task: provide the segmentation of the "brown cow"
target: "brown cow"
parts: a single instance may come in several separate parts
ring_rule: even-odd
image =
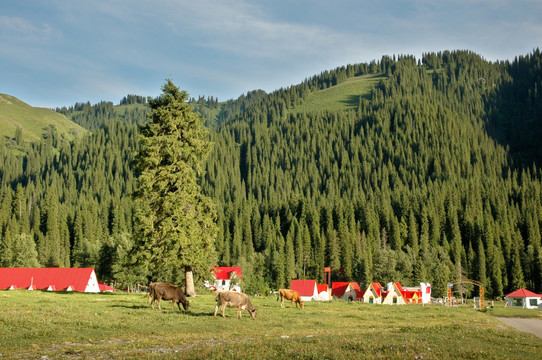
[[[257,314],[257,310],[253,308],[253,307],[247,295],[245,294],[232,291],[222,291],[217,294],[217,303],[214,314],[216,318],[219,307],[221,307],[222,316],[225,318],[225,310],[226,306],[230,308],[237,308],[237,318],[241,318],[241,312],[246,309],[254,319]]]
[[[154,291],[154,287],[157,285],[173,285],[171,284],[160,282],[151,282],[148,287],[147,297],[149,306],[153,306],[154,300],[155,300],[153,295]]]
[[[182,303],[184,310],[188,311],[189,305],[189,301],[185,297],[181,287],[177,287],[174,285],[166,283],[152,283],[149,285],[150,291],[150,296],[152,297],[151,304],[154,311],[154,302],[156,299],[159,308],[161,311],[160,303],[161,299],[167,300],[167,301],[171,300],[172,302],[171,308],[173,309],[174,304],[177,303],[180,311],[181,309],[180,304]]]
[[[301,308],[304,308],[304,304],[298,291],[294,290],[286,289],[279,289],[279,296],[281,300],[281,308],[284,308],[284,299],[289,300],[291,300],[291,303],[290,308],[295,301],[297,309],[298,303]],[[278,297],[277,300],[279,299]]]

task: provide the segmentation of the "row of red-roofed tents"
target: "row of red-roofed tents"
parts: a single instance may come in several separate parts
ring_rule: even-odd
[[[114,288],[98,282],[94,268],[0,268],[0,289],[7,290],[14,290],[18,289],[33,290],[64,291],[71,291],[97,293],[103,291],[114,291]]]
[[[299,292],[303,301],[309,301],[313,300],[318,301],[336,299],[341,299],[347,301],[362,301],[367,303],[384,304],[423,304],[431,302],[431,288],[429,283],[420,283],[420,287],[402,287],[399,282],[389,283],[385,289],[380,283],[372,283],[363,291],[357,282],[333,282],[330,290],[326,284],[317,284],[316,280],[291,280],[290,289],[295,290]]]

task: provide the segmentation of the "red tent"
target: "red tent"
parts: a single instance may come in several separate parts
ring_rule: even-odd
[[[298,291],[300,295],[304,301],[310,301],[317,298],[318,296],[317,288],[317,284],[316,280],[291,280],[290,289]]]
[[[38,290],[65,291],[96,292],[100,291],[95,272],[93,268],[0,268],[0,289],[19,289]]]

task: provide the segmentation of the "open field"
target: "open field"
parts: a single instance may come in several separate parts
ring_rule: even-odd
[[[253,321],[245,310],[241,320],[235,318],[235,309],[226,309],[226,319],[214,318],[214,295],[205,295],[191,299],[190,312],[180,314],[176,306],[172,313],[170,303],[162,303],[162,311],[150,309],[142,294],[97,294],[33,292],[20,290],[0,292],[0,359],[36,359],[69,358],[73,359],[178,358],[230,359],[239,358],[272,359],[276,358],[295,359],[399,358],[404,359],[491,358],[542,359],[542,340],[530,334],[522,333],[502,323],[488,312],[478,312],[469,307],[448,308],[435,305],[387,306],[337,301],[326,303],[306,303],[305,309],[288,308],[282,309],[275,298],[251,298],[253,304],[258,310],[258,317]],[[499,317],[506,310],[500,308]]]

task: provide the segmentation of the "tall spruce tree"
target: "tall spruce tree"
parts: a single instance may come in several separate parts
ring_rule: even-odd
[[[148,116],[150,121],[140,127],[140,149],[135,160],[136,171],[139,173],[138,188],[134,194],[138,205],[137,215],[136,258],[140,264],[146,265],[154,277],[167,278],[169,274],[184,270],[187,295],[194,296],[193,271],[207,271],[216,260],[214,241],[217,231],[215,209],[210,199],[202,195],[197,179],[198,175],[202,175],[202,164],[211,148],[212,144],[207,140],[207,129],[203,126],[204,120],[190,108],[187,102],[188,94],[168,80],[162,88],[163,94],[153,99],[148,99],[151,112]]]

